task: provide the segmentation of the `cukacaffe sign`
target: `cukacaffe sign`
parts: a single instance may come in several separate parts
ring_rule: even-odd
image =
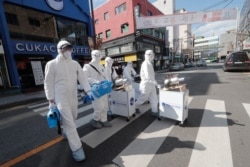
[[[49,54],[53,55],[58,53],[57,52],[56,44],[44,43],[36,42],[18,41],[12,41],[14,49],[14,53],[17,54]],[[90,48],[87,46],[74,46],[73,50],[73,54],[76,55],[90,55]]]

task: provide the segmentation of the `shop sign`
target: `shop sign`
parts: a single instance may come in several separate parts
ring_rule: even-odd
[[[132,43],[129,43],[129,44],[121,46],[121,53],[129,52],[133,51],[133,47]]]
[[[31,64],[32,68],[35,81],[36,86],[37,85],[40,85],[44,84],[44,78],[42,68],[41,61],[31,61]]]
[[[56,44],[44,43],[36,42],[18,41],[12,41],[13,43],[14,48],[14,52],[17,54],[57,54],[57,51]],[[76,55],[90,55],[90,48],[87,46],[74,46],[73,50],[73,54]]]
[[[247,50],[250,49],[250,38],[246,39],[243,43],[243,50]]]
[[[119,54],[120,53],[119,48],[120,47],[116,47],[114,48],[110,48],[106,50],[108,50],[108,54],[109,56],[112,55]]]

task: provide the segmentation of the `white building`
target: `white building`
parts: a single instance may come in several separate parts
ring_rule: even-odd
[[[209,59],[209,55],[210,56],[214,53],[218,54],[219,42],[219,37],[217,36],[213,36],[209,37],[196,39],[194,41],[194,58],[195,60],[203,58],[204,59]]]
[[[236,46],[236,34],[235,30],[230,30],[225,33],[220,35],[220,40],[219,44],[221,47],[219,50],[218,58],[219,56],[219,58],[224,57],[230,53],[232,53],[234,50]]]
[[[168,29],[168,34],[169,44],[170,54],[174,52],[177,55],[189,55],[190,59],[193,52],[192,48],[193,44],[193,39],[191,30],[191,26],[189,23],[189,25],[169,26],[166,27],[167,31]],[[175,10],[175,0],[156,0],[153,4],[153,5],[166,15],[170,15],[182,13],[186,13],[188,12],[184,9]]]

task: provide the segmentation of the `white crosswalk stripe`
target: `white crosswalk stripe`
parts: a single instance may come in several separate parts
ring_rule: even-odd
[[[221,100],[207,99],[204,107],[204,111],[194,144],[190,157],[189,165],[190,167],[203,166],[224,166],[228,167],[233,166],[233,160],[228,126],[225,101]],[[160,121],[156,119],[145,128],[135,139],[116,155],[112,161],[119,166],[130,166],[128,167],[138,166],[145,167],[149,165],[164,141],[168,138],[169,134],[173,131],[176,122],[163,119]],[[136,114],[128,123],[124,117],[115,117],[111,120],[112,128],[108,128],[96,129],[81,137],[81,141],[93,149],[94,149],[116,134],[122,129],[135,121],[140,119],[143,114],[150,110],[150,104],[145,104],[140,107],[141,114]],[[35,104],[28,106],[29,108],[43,116],[46,116],[48,103],[42,103],[40,104]],[[92,117],[92,112],[87,112],[90,114],[86,114],[76,120],[77,128],[88,124]],[[79,106],[79,114],[93,109],[91,104],[83,106]],[[242,104],[250,119],[250,103],[242,103]],[[196,97],[189,97],[188,104],[190,104]],[[199,147],[202,145],[205,149],[194,149]]]
[[[200,167],[201,165],[205,167],[217,166],[219,167],[223,166],[228,167],[233,167],[231,148],[228,127],[226,112],[225,105],[224,101],[218,100],[214,100],[208,99],[205,107],[205,111],[203,115],[202,121],[199,129],[197,138],[196,139],[196,143],[194,147],[198,144],[204,145],[206,149],[205,151],[200,151],[196,149],[193,149],[191,159],[189,165],[191,167]]]

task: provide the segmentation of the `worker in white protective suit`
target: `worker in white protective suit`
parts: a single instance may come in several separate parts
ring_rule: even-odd
[[[137,74],[133,67],[133,63],[131,62],[127,62],[127,64],[123,71],[123,77],[127,79],[128,81],[128,82],[132,83],[134,80],[134,78],[136,75]]]
[[[98,50],[93,50],[91,53],[92,60],[91,60],[89,64],[84,65],[83,70],[88,78],[90,85],[96,83],[98,84],[99,83],[102,81],[107,80],[106,70],[105,70],[104,66],[101,65],[100,62],[102,58],[101,52]],[[107,94],[105,95],[104,95],[99,98],[97,98],[93,101],[92,102],[93,110],[94,108],[93,118],[90,122],[90,124],[95,128],[110,127],[113,125],[107,120],[108,102],[108,98]]]
[[[56,58],[52,60],[47,63],[45,69],[45,73],[44,88],[46,96],[49,102],[49,108],[53,108],[57,107],[60,112],[62,118],[61,123],[63,127],[63,136],[67,138],[73,157],[77,161],[83,161],[85,158],[85,154],[83,150],[81,141],[78,134],[77,129],[75,122],[77,118],[78,114],[78,101],[77,92],[78,94],[77,85],[78,80],[81,87],[87,92],[89,96],[92,96],[90,90],[90,86],[88,80],[83,71],[79,63],[73,60],[71,56],[73,47],[68,41],[62,40],[57,44],[57,48],[58,54]]]
[[[157,117],[159,116],[158,107],[158,98],[156,90],[157,83],[155,79],[155,73],[153,67],[152,62],[154,59],[154,52],[151,50],[146,50],[145,53],[145,59],[141,66],[140,73],[141,80],[139,88],[141,93],[137,100],[135,104],[137,109],[138,109],[138,106],[141,105],[148,100],[150,100],[149,101],[151,105],[151,113],[152,115]]]
[[[107,79],[108,80],[113,82],[114,81],[117,79],[118,79],[118,75],[115,69],[112,67],[113,63],[113,59],[109,57],[106,57],[105,60],[105,65],[104,65],[105,67]]]

